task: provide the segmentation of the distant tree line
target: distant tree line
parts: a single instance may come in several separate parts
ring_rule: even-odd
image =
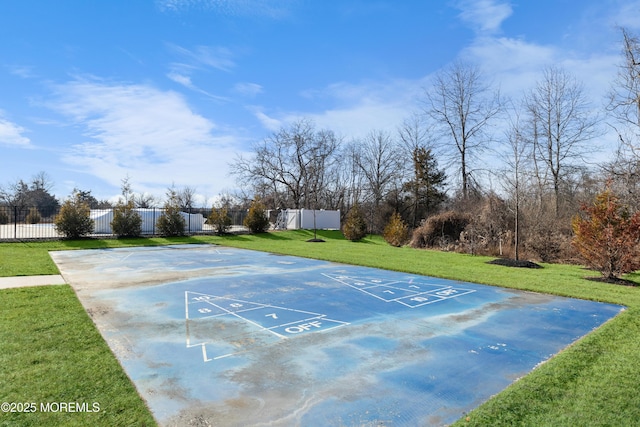
[[[340,138],[330,129],[318,129],[310,119],[301,119],[255,143],[249,156],[239,156],[229,165],[241,188],[238,194],[219,195],[213,207],[218,210],[220,229],[224,229],[228,209],[247,209],[258,200],[265,209],[301,208],[308,209],[339,209],[353,234],[359,237],[363,232],[383,234],[396,246],[407,240],[414,246],[553,261],[572,261],[583,247],[571,241],[579,230],[584,237],[597,232],[586,233],[577,220],[592,211],[585,207],[606,192],[608,200],[615,200],[615,210],[630,215],[640,210],[640,40],[623,27],[621,58],[617,73],[602,108],[588,102],[583,84],[561,66],[546,67],[519,99],[505,99],[476,65],[459,61],[442,70],[424,90],[422,108],[397,126],[395,132],[374,129],[359,139]],[[52,182],[43,171],[28,181],[21,180],[0,187],[0,205],[35,208],[33,215],[50,216],[61,204],[51,193]],[[134,193],[125,177],[120,208],[156,207],[162,203],[150,195]],[[176,188],[172,185],[167,192],[168,201],[181,210],[195,209],[195,187]],[[607,128],[617,135],[614,159],[595,164],[593,154],[598,151]],[[89,191],[75,189],[72,197],[92,208],[114,207],[108,201],[97,200]],[[636,236],[626,230],[624,236]]]
[[[29,181],[20,179],[15,182],[0,186],[0,206],[7,206],[14,207],[21,211],[35,207],[42,217],[49,217],[57,212],[61,206],[61,201],[51,193],[54,183],[45,172],[39,172]],[[117,207],[121,203],[131,204],[132,208],[149,208],[162,207],[164,202],[155,196],[145,193],[137,193],[133,191],[129,178],[125,177],[122,181],[121,194],[120,200],[113,202],[106,200],[99,200],[93,196],[91,190],[73,189],[69,197],[77,200],[81,203],[85,204],[91,209],[108,209]],[[167,189],[166,198],[173,200],[180,209],[187,211],[198,207],[195,199],[196,193],[195,187],[187,186],[178,188],[173,185]],[[226,195],[221,195],[219,199],[223,204],[230,205],[233,197]]]
[[[363,138],[346,140],[328,129],[318,129],[309,119],[302,119],[255,143],[251,155],[237,157],[231,166],[248,199],[259,198],[269,208],[307,208],[340,209],[344,216],[356,205],[363,215],[369,233],[382,233],[395,213],[393,229],[403,229],[397,222],[400,218],[414,234],[413,244],[425,243],[440,248],[515,257],[525,256],[545,261],[570,260],[578,255],[572,244],[572,218],[608,184],[619,199],[632,213],[640,209],[640,42],[626,29],[622,29],[622,59],[617,76],[602,107],[593,106],[586,97],[584,85],[565,69],[554,65],[541,70],[540,78],[518,99],[505,99],[473,64],[458,61],[438,73],[430,86],[424,89],[422,109],[399,125],[396,132],[373,130]],[[602,148],[615,149],[615,159],[604,163],[594,164],[594,154]],[[607,129],[613,129],[618,137],[617,147],[600,147]]]

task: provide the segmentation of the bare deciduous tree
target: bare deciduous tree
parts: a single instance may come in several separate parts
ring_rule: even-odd
[[[196,187],[186,186],[181,189],[177,190],[176,191],[177,198],[180,208],[186,211],[194,208],[196,202],[195,198],[196,194]]]
[[[375,229],[382,227],[382,221],[379,217],[381,204],[389,189],[394,185],[399,186],[401,158],[398,154],[398,148],[387,131],[374,130],[368,134],[366,138],[358,143],[355,160],[359,173],[363,176],[369,200],[371,204],[370,219]]]
[[[593,152],[595,148],[587,143],[596,136],[598,119],[593,115],[581,84],[569,72],[557,67],[550,67],[544,70],[542,78],[525,97],[525,108],[528,113],[531,127],[529,136],[538,179],[541,185],[546,184],[544,174],[549,174],[555,200],[555,214],[559,215],[561,183],[563,179],[579,161],[584,161],[584,154]]]
[[[433,129],[429,128],[421,118],[420,116],[414,115],[407,119],[405,119],[398,129],[398,135],[403,147],[403,155],[408,158],[410,158],[413,152],[420,148],[429,149],[433,149],[434,144],[433,135]]]
[[[32,190],[43,191],[49,193],[53,190],[54,184],[52,180],[48,174],[42,170],[32,177],[31,186]]]
[[[53,214],[59,206],[59,202],[50,192],[54,185],[50,177],[44,172],[40,172],[31,178],[31,182],[27,182],[21,179],[9,184],[6,186],[0,186],[0,204],[4,204],[13,206],[20,210],[31,207],[36,207],[42,216],[49,216]]]
[[[614,160],[603,167],[606,174],[614,180],[612,184],[615,187],[621,187],[619,192],[625,203],[636,209],[640,208],[640,150],[640,107],[640,39],[622,27],[622,50],[623,60],[619,67],[617,76],[610,89],[607,110],[610,119],[609,123],[615,130],[618,136],[618,146]]]
[[[474,158],[484,150],[491,139],[488,130],[491,120],[497,116],[501,110],[501,102],[499,92],[491,90],[484,80],[479,68],[468,63],[456,62],[449,67],[437,74],[433,85],[430,90],[426,90],[426,113],[438,126],[444,139],[447,154],[455,160],[459,168],[463,198],[468,198],[473,162]]]
[[[614,81],[609,94],[609,102],[607,108],[619,124],[631,126],[635,131],[635,136],[640,138],[640,39],[636,36],[632,34],[626,29],[622,27],[623,49],[624,59],[618,70],[617,78]]]
[[[378,206],[383,199],[386,191],[393,181],[398,176],[400,161],[397,150],[389,133],[377,130],[370,133],[359,145],[359,150],[356,159],[360,172],[365,178],[374,205]]]
[[[340,143],[333,132],[325,130],[317,131],[311,121],[303,119],[293,124],[288,129],[284,128],[254,146],[254,156],[250,158],[238,157],[231,166],[232,172],[243,184],[250,183],[256,188],[269,189],[278,199],[274,202],[280,206],[290,206],[297,209],[304,207],[310,207],[314,200],[314,194],[326,181],[325,174]]]
[[[136,208],[152,208],[158,206],[160,203],[156,197],[149,193],[137,193],[133,197],[134,204]]]
[[[505,132],[505,137],[507,149],[503,159],[507,170],[505,172],[505,180],[507,191],[513,195],[514,227],[514,259],[519,261],[520,253],[520,216],[521,198],[523,187],[523,174],[525,170],[527,161],[526,142],[521,121],[519,112],[514,109],[513,115],[509,118],[509,126]]]

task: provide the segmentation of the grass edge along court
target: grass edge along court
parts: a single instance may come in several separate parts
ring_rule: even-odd
[[[337,232],[320,232],[326,243],[307,243],[312,234],[303,230],[260,235],[210,236],[169,239],[95,240],[14,243],[0,243],[0,276],[50,274],[57,274],[57,268],[48,255],[48,250],[59,250],[186,243],[212,243],[445,278],[619,304],[629,307],[623,313],[563,351],[458,421],[456,425],[493,426],[500,425],[555,426],[637,425],[640,418],[640,397],[636,392],[640,369],[640,354],[636,345],[640,340],[640,288],[593,282],[583,278],[597,274],[577,266],[545,264],[544,270],[518,269],[486,264],[490,258],[441,252],[391,247],[376,235],[359,242],[348,242]],[[98,401],[100,412],[0,413],[0,425],[154,425],[153,418],[70,288],[64,285],[41,288],[22,288],[0,291],[3,320],[0,330],[0,358],[2,362],[0,385],[0,401],[76,402],[92,404]],[[640,284],[640,275],[632,274],[626,278]]]

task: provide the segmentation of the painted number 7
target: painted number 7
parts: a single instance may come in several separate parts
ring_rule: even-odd
[[[274,319],[277,319],[278,318],[276,314],[277,313],[273,313],[265,315],[265,317],[270,317]]]

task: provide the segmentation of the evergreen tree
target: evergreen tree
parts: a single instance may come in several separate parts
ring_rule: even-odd
[[[56,217],[54,222],[56,230],[67,238],[72,239],[83,237],[93,232],[94,228],[94,222],[90,217],[90,209],[88,205],[82,201],[78,193],[74,193],[72,197],[65,201]]]
[[[399,213],[395,212],[386,226],[384,230],[383,238],[392,246],[399,247],[405,244],[409,239],[409,231],[407,226],[401,217]]]
[[[142,218],[135,210],[134,197],[128,177],[122,180],[121,192],[124,199],[119,201],[113,210],[113,219],[111,223],[112,232],[119,237],[139,237],[142,233]]]
[[[142,218],[135,210],[133,200],[125,202],[120,201],[113,209],[113,219],[111,223],[112,232],[119,237],[139,237],[142,233]]]
[[[343,235],[350,241],[356,241],[360,240],[366,236],[367,232],[367,225],[364,216],[358,206],[354,205],[347,214],[345,222],[342,228]]]
[[[423,147],[415,147],[412,153],[413,169],[413,175],[412,179],[403,185],[403,190],[409,193],[412,214],[411,219],[411,226],[415,229],[421,220],[436,212],[439,207],[446,198],[444,190],[446,175],[444,172],[438,169],[437,162],[431,150]]]
[[[227,207],[216,208],[214,205],[210,214],[207,219],[209,224],[214,227],[218,235],[222,235],[228,231],[232,224],[232,220],[228,213]]]
[[[186,221],[181,212],[179,196],[175,189],[172,188],[167,191],[167,200],[164,206],[164,213],[157,219],[157,227],[160,234],[166,236],[184,236],[185,234]]]
[[[266,208],[264,204],[258,200],[254,200],[251,204],[248,214],[243,223],[252,233],[261,233],[266,232],[269,228],[270,223],[267,215]]]

